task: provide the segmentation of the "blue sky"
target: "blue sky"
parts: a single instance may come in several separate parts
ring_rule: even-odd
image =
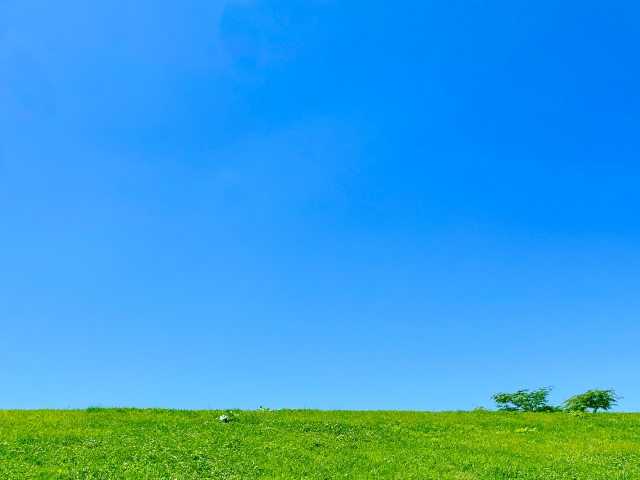
[[[636,2],[496,1],[413,2],[279,1],[104,2],[8,0],[0,5],[0,408],[85,407],[89,405],[186,408],[271,407],[450,410],[492,405],[490,397],[495,392],[554,385],[553,402],[591,388],[615,388],[624,398],[619,409],[639,410],[640,266],[640,7]]]

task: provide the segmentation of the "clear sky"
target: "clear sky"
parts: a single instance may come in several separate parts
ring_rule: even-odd
[[[640,4],[630,1],[207,1],[2,1],[0,12],[0,408],[116,406],[195,408],[310,408],[446,410],[490,406],[495,392],[554,385],[553,402],[592,388],[615,388],[624,398],[620,410],[640,410]]]

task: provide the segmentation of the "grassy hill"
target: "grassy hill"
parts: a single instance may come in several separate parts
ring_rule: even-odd
[[[0,478],[15,479],[210,479],[282,478],[301,479],[349,478],[374,479],[412,478],[420,479],[640,479],[640,414],[590,414],[580,417],[562,413],[450,412],[437,413],[380,411],[374,412],[293,410],[267,411],[236,411],[227,424],[219,420],[222,411],[197,411],[117,409],[82,410],[0,411]]]

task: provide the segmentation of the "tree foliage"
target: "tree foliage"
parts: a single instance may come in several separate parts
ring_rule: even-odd
[[[556,411],[559,409],[548,404],[548,395],[554,387],[543,387],[539,389],[531,391],[527,389],[518,391],[514,393],[499,393],[492,396],[499,410],[533,412],[547,412]]]
[[[590,408],[595,413],[599,408],[605,411],[611,409],[621,397],[615,394],[614,389],[608,389],[606,390],[589,390],[582,394],[576,395],[564,401],[565,409],[569,411],[581,411],[583,412]]]

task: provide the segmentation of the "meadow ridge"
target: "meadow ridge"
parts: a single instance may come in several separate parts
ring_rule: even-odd
[[[606,413],[575,415],[564,413],[519,413],[484,411],[462,412],[267,410],[242,411],[92,408],[85,410],[0,410],[0,477],[10,479],[233,479],[259,478],[304,479],[357,478],[364,479],[640,479],[640,413]]]

